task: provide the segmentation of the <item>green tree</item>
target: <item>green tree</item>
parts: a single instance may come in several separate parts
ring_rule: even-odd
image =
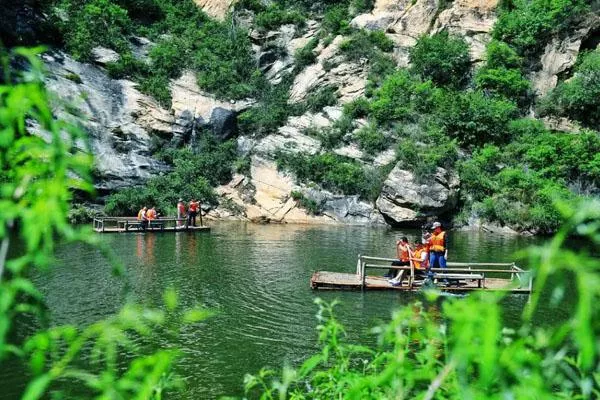
[[[600,123],[600,50],[596,50],[586,54],[582,54],[575,68],[575,75],[570,79],[560,83],[540,102],[539,110],[542,115],[555,115],[564,116],[579,121],[584,125],[593,129],[597,129]]]
[[[90,60],[92,47],[101,46],[109,47],[119,52],[128,50],[128,44],[126,36],[131,31],[131,21],[126,10],[109,0],[92,0],[86,1],[64,0],[58,2],[54,10],[56,23],[63,33],[67,50],[77,59],[85,61]]]
[[[483,89],[495,94],[499,94],[512,99],[518,99],[522,98],[526,95],[530,85],[526,78],[521,73],[522,60],[512,48],[505,43],[496,41],[491,41],[486,48],[486,54],[487,58],[486,63],[482,68],[478,70],[475,76],[475,83],[479,89]]]
[[[510,0],[502,10],[493,31],[493,37],[509,44],[515,48],[522,57],[532,58],[541,51],[552,36],[562,33],[572,27],[582,19],[583,15],[590,10],[590,2],[583,0]]]
[[[469,47],[465,40],[460,37],[451,36],[445,31],[431,36],[423,36],[419,38],[415,46],[410,49],[410,59],[412,72],[422,77],[423,80],[431,79],[436,85],[460,87],[467,81],[469,74],[470,66]]]
[[[505,143],[510,141],[509,131],[506,126],[510,121],[518,116],[518,110],[516,104],[501,98],[489,97],[478,91],[459,93],[445,92],[443,96],[436,97],[436,115],[449,136],[457,139],[463,146],[481,146],[487,143]]]

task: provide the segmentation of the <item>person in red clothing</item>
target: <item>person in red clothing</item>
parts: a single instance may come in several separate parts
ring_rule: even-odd
[[[198,213],[199,209],[199,202],[198,202],[194,199],[192,199],[189,204],[188,211],[188,225],[196,226],[196,217]]]
[[[179,219],[187,218],[186,214],[186,209],[185,204],[182,198],[181,197],[178,201],[177,206],[177,217],[178,221],[177,222],[177,226],[182,226],[182,221],[179,221]]]

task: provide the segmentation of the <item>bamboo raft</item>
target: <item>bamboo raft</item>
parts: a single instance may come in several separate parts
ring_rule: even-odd
[[[139,222],[136,217],[98,217],[93,219],[93,230],[99,233],[129,233],[152,232],[160,233],[161,232],[210,232],[210,227],[203,225],[201,216],[200,219],[200,226],[188,226],[186,218],[159,218],[150,222],[146,230],[142,229]]]
[[[323,271],[316,271],[311,278],[311,289],[366,290],[384,290],[419,291],[425,279],[416,277],[414,266],[390,266],[391,262],[397,260],[390,258],[372,257],[359,255],[355,273],[346,273]],[[446,279],[451,282],[447,287],[437,285],[440,290],[447,292],[462,293],[479,290],[494,291],[529,294],[532,290],[532,277],[531,273],[520,268],[513,263],[471,263],[447,262],[447,268],[431,268],[434,282]],[[376,275],[367,275],[368,269],[383,272],[391,269],[404,272],[400,286],[394,286],[388,282],[388,278]]]

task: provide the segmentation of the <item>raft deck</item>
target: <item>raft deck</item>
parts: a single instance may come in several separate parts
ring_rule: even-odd
[[[99,233],[119,233],[164,232],[209,232],[211,228],[202,224],[202,218],[200,218],[200,226],[187,226],[187,219],[169,218],[159,218],[151,222],[145,230],[141,229],[139,221],[134,217],[99,217],[93,219],[93,230]]]
[[[479,290],[529,294],[532,290],[532,278],[530,273],[518,267],[513,263],[448,263],[448,268],[444,269],[436,268],[432,269],[434,281],[439,289],[446,292],[462,293]],[[322,271],[315,272],[311,278],[311,285],[312,289],[347,290],[383,290],[416,291],[421,289],[424,279],[416,276],[413,266],[401,267],[393,267],[389,265],[394,259],[364,256],[359,256],[356,273],[349,273]],[[403,271],[402,285],[394,286],[384,277],[380,275],[366,275],[366,270],[377,270],[381,274],[390,269]],[[450,281],[446,287],[440,284],[446,277]]]

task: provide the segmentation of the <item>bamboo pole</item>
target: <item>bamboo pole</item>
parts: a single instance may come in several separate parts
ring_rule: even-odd
[[[360,258],[361,262],[361,268],[362,280],[362,284],[361,288],[364,292],[365,288],[366,282],[366,264],[364,261],[363,257]]]

